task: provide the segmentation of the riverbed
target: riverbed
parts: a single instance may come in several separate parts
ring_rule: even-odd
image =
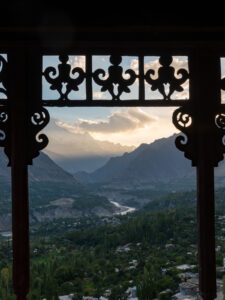
[[[124,206],[120,204],[117,202],[110,200],[111,203],[120,209],[122,210],[120,212],[116,212],[115,215],[126,215],[128,213],[134,212],[136,209],[132,207]]]

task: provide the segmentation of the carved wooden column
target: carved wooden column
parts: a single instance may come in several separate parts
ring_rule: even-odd
[[[220,138],[217,133],[218,129],[215,123],[218,108],[220,104],[220,61],[218,56],[204,54],[200,52],[197,58],[196,64],[198,69],[196,71],[197,81],[199,86],[198,90],[198,94],[196,98],[196,123],[197,139],[196,143],[197,157],[197,209],[198,231],[198,237],[199,281],[200,293],[203,299],[210,300],[216,298],[216,274],[215,251],[215,224],[214,216],[215,212],[214,205],[214,168],[222,158],[218,152],[219,147],[217,143],[221,144]]]
[[[27,54],[24,47],[19,46],[8,53],[9,67],[9,96],[11,111],[11,159],[12,181],[12,221],[13,243],[13,282],[14,292],[17,296],[17,300],[26,300],[29,289],[30,280],[29,265],[29,214],[28,193],[27,154],[27,82]]]
[[[17,300],[26,300],[29,292],[30,279],[29,262],[29,210],[28,187],[28,165],[32,165],[32,160],[39,155],[39,151],[48,145],[48,138],[43,134],[38,135],[38,132],[44,128],[49,121],[49,115],[47,110],[43,108],[40,102],[41,96],[41,57],[38,52],[27,47],[19,46],[8,54],[9,64],[9,91],[10,109],[11,131],[11,158],[12,180],[12,220],[13,242],[13,282],[14,292],[17,296]]]
[[[216,275],[215,252],[214,197],[214,166],[217,166],[219,161],[223,159],[224,146],[222,142],[224,120],[221,116],[220,91],[220,58],[212,53],[207,53],[204,49],[200,49],[197,54],[192,56],[189,63],[191,84],[190,85],[190,94],[191,102],[185,107],[180,108],[176,110],[173,116],[173,121],[176,127],[186,134],[186,138],[178,137],[176,141],[177,147],[182,151],[184,151],[187,158],[192,160],[192,165],[197,167],[197,213],[198,235],[198,251],[199,273],[199,286],[200,294],[204,300],[212,300],[216,298]],[[187,120],[192,120],[188,126]]]

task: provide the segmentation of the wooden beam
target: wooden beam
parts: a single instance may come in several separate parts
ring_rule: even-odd
[[[217,136],[215,133],[216,128],[215,123],[216,112],[220,104],[220,60],[219,56],[213,53],[209,53],[204,49],[200,49],[193,64],[195,64],[194,75],[194,85],[191,91],[194,98],[194,105],[195,125],[194,129],[196,138],[195,143],[197,155],[197,212],[198,234],[198,250],[199,272],[199,284],[200,294],[204,300],[212,300],[216,298],[216,271],[215,248],[215,223],[214,216],[215,212],[214,205],[214,166],[217,166],[219,159],[216,155]]]
[[[11,110],[11,152],[12,186],[12,222],[13,244],[13,282],[14,292],[17,297],[17,300],[26,300],[29,289],[30,276],[29,271],[29,215],[28,192],[28,178],[26,160],[27,153],[26,128],[27,116],[26,107],[27,93],[26,89],[27,75],[26,57],[25,48],[21,47],[16,47],[10,51],[8,56],[9,66],[9,98]]]
[[[200,293],[204,300],[213,300],[216,296],[216,275],[215,252],[215,238],[214,215],[215,211],[214,206],[214,167],[210,165],[208,159],[207,154],[205,154],[207,145],[201,138],[199,141],[199,151],[201,151],[201,159],[198,164],[197,169],[197,212],[198,234],[198,251],[199,273],[199,285]]]

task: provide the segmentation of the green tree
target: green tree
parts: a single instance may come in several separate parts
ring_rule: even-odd
[[[1,275],[4,286],[5,284],[6,290],[6,294],[8,295],[9,278],[9,269],[7,268],[3,268],[1,271]]]
[[[155,287],[154,282],[151,277],[150,274],[146,268],[144,268],[144,273],[140,281],[138,282],[137,287],[137,295],[140,300],[152,300],[154,296],[155,292]]]
[[[223,300],[225,300],[225,275],[224,275],[222,280],[223,284],[223,289],[222,287],[223,293]]]

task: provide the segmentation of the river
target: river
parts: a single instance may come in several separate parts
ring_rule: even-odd
[[[0,234],[1,236],[11,238],[12,236],[12,232],[0,232]]]
[[[128,213],[134,212],[136,209],[132,207],[124,206],[120,204],[117,202],[111,200],[109,201],[117,207],[121,209],[121,211],[114,214],[117,215],[124,215]]]

